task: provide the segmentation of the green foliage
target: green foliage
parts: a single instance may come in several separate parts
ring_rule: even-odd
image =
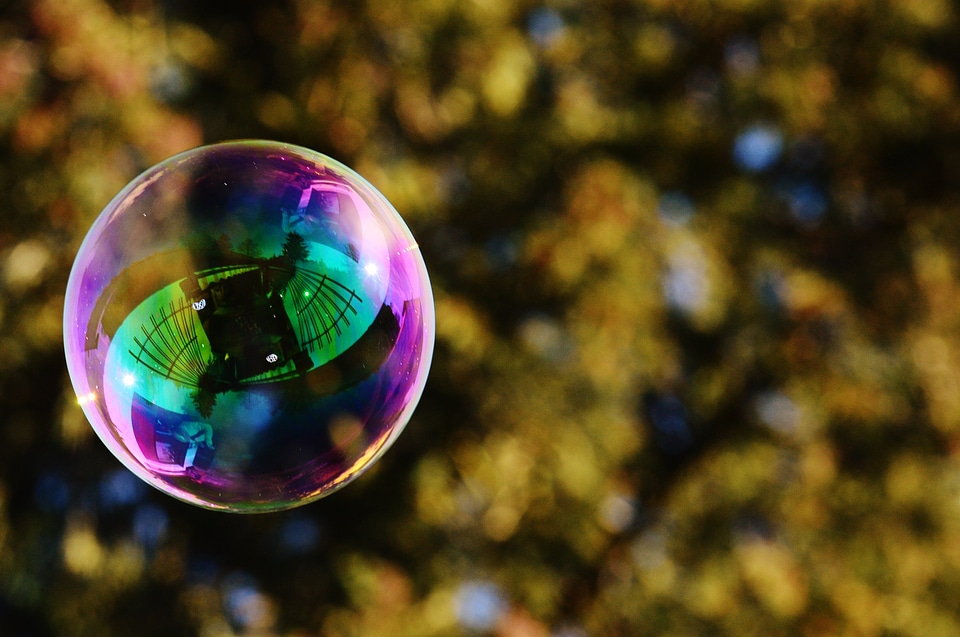
[[[960,424],[960,237],[957,180],[958,99],[957,12],[949,2],[640,0],[615,3],[454,2],[447,0],[351,3],[312,1],[213,3],[31,0],[0,16],[0,288],[0,632],[45,635],[444,635],[958,635]],[[405,433],[377,466],[349,488],[300,511],[254,518],[216,515],[146,492],[118,505],[105,485],[118,467],[86,425],[62,368],[60,315],[65,281],[79,242],[100,209],[144,167],[205,141],[257,137],[291,140],[350,164],[383,191],[408,221],[428,262],[437,297],[437,353],[425,397]],[[733,150],[751,129],[774,156],[752,171]],[[291,234],[283,254],[294,263],[307,253],[302,238]]]

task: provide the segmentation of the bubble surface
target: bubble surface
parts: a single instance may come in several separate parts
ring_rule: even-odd
[[[304,148],[272,142],[246,141],[205,146],[176,155],[141,174],[113,199],[93,224],[76,257],[65,298],[64,333],[67,365],[80,404],[98,436],[125,466],[146,482],[183,501],[213,509],[248,512],[285,509],[318,499],[352,480],[385,453],[409,420],[426,382],[434,345],[434,306],[427,273],[417,243],[391,204],[363,178],[335,160]]]

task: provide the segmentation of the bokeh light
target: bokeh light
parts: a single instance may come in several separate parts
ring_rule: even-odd
[[[749,172],[761,172],[770,168],[780,158],[784,144],[783,135],[777,127],[767,124],[756,124],[741,131],[734,140],[733,153],[734,160],[739,167]]]
[[[958,8],[947,0],[811,2],[633,0],[626,2],[400,0],[375,2],[185,2],[181,0],[8,0],[0,14],[0,417],[0,633],[21,637],[159,635],[291,637],[584,637],[618,635],[954,636],[960,634],[960,232]],[[311,506],[266,515],[231,516],[183,504],[148,486],[107,451],[83,414],[104,402],[98,387],[76,394],[63,362],[63,295],[75,255],[99,212],[135,175],[175,154],[208,143],[248,137],[283,140],[335,157],[368,179],[402,214],[424,254],[436,298],[437,345],[427,388],[406,430],[365,478]],[[349,453],[358,452],[355,420],[340,420],[330,439]],[[261,441],[267,400],[250,398],[248,439]],[[196,440],[191,469],[201,470],[209,455],[205,428],[190,426]],[[145,378],[123,369],[114,395],[137,391]],[[215,430],[210,438],[221,454],[242,452],[238,439],[225,449]],[[384,275],[372,262],[355,268],[358,279]],[[215,392],[214,415],[231,403]]]

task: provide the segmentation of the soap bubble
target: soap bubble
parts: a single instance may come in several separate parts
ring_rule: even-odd
[[[181,500],[212,509],[251,512],[285,509],[315,500],[348,483],[378,459],[400,434],[420,398],[433,354],[434,306],[427,274],[417,243],[390,203],[358,174],[332,159],[303,148],[274,142],[242,141],[196,148],[168,159],[140,175],[113,199],[95,222],[79,250],[67,287],[64,322],[66,360],[79,402],[97,434],[115,456],[142,480]]]

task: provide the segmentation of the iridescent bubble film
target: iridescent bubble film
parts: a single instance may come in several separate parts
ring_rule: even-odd
[[[137,476],[168,494],[203,507],[248,512],[284,509],[317,499],[355,478],[390,446],[410,418],[425,384],[434,344],[434,307],[427,273],[416,241],[389,202],[359,175],[334,160],[304,148],[272,142],[251,141],[220,144],[191,150],[164,161],[136,178],[100,214],[79,250],[67,288],[64,329],[67,363],[77,396],[89,421],[108,448]]]

